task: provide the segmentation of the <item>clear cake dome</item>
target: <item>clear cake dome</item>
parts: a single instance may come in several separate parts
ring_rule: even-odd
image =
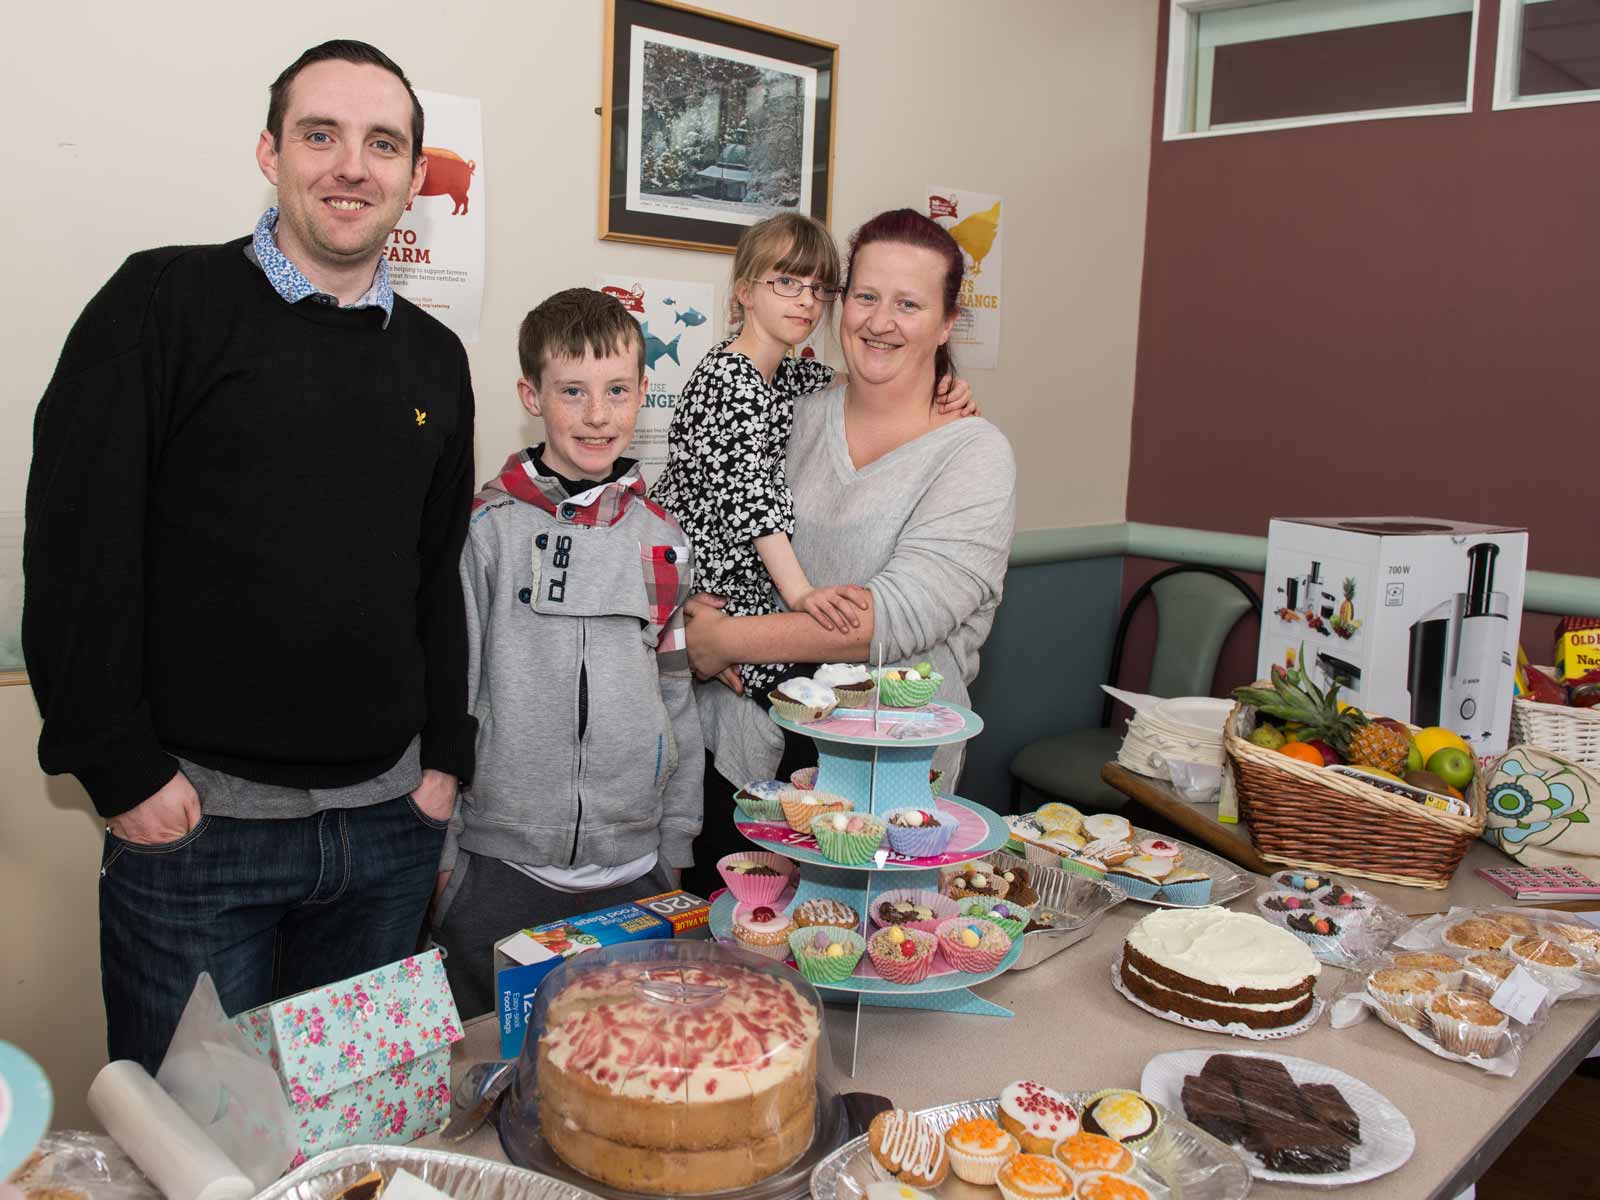
[[[498,1121],[502,1145],[513,1163],[568,1180],[603,1197],[676,1196],[721,1193],[763,1200],[805,1195],[814,1164],[853,1134],[838,1096],[821,1001],[815,989],[793,969],[745,950],[702,939],[629,942],[569,958],[540,984],[527,1024],[528,1034]]]

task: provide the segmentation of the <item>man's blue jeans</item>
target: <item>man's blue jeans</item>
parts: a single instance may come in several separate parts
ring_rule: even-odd
[[[228,1015],[396,961],[415,952],[435,879],[446,825],[428,817],[407,796],[365,808],[325,811],[306,818],[249,820],[204,816],[189,834],[174,842],[142,847],[105,834],[100,883],[102,981],[107,1016],[109,1057],[136,1060],[155,1073],[200,972],[209,971]]]

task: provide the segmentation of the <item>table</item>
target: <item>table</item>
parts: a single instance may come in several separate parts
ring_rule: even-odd
[[[1137,1085],[1146,1062],[1158,1052],[1196,1047],[1219,1051],[1264,1048],[1333,1065],[1380,1090],[1407,1115],[1417,1134],[1417,1152],[1401,1170],[1375,1181],[1339,1188],[1340,1200],[1422,1198],[1450,1200],[1482,1174],[1600,1038],[1600,1000],[1570,1001],[1558,1006],[1528,1048],[1518,1075],[1502,1079],[1425,1053],[1373,1018],[1345,1030],[1333,1031],[1325,1017],[1311,1031],[1282,1041],[1265,1044],[1190,1030],[1137,1010],[1112,990],[1109,977],[1128,929],[1152,908],[1129,900],[1108,913],[1091,937],[1026,972],[1010,972],[973,990],[1015,1012],[1013,1020],[896,1009],[863,1009],[858,1077],[838,1077],[841,1088],[882,1093],[902,1107],[921,1108],[957,1100],[997,1095],[1004,1083],[1025,1076],[1068,1090]],[[1498,901],[1505,897],[1470,872],[1475,860],[1504,857],[1484,843],[1474,846],[1451,888],[1441,891],[1353,881],[1409,914]],[[496,1022],[488,1017],[471,1023],[453,1058],[458,1072],[474,1063],[498,1057]],[[503,1161],[496,1133],[486,1127],[455,1149]],[[1317,1189],[1255,1181],[1250,1196],[1309,1198]],[[846,1012],[829,1009],[829,1028],[836,1050],[847,1038]],[[1349,975],[1327,966],[1319,980],[1318,993],[1330,996]],[[1575,1181],[1600,1170],[1598,1161],[1573,1164]],[[1250,897],[1241,897],[1232,907],[1249,912]]]
[[[1160,816],[1181,830],[1197,843],[1258,874],[1272,874],[1279,868],[1265,862],[1255,849],[1245,826],[1218,822],[1216,803],[1198,804],[1186,802],[1171,783],[1134,773],[1112,760],[1102,768],[1101,777],[1107,784]]]

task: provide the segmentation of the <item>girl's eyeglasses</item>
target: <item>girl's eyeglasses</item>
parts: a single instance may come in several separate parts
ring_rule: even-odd
[[[837,299],[843,294],[844,288],[819,282],[808,284],[789,276],[782,275],[761,281],[769,285],[777,296],[784,298],[796,298],[809,288],[818,302],[827,303]]]

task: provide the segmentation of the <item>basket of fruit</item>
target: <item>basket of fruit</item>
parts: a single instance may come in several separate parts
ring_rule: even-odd
[[[1248,822],[1254,844],[1265,860],[1320,871],[1335,871],[1408,886],[1444,888],[1485,825],[1482,786],[1475,786],[1476,763],[1463,740],[1443,728],[1418,730],[1389,718],[1373,717],[1337,700],[1338,684],[1323,692],[1299,669],[1274,668],[1269,682],[1235,690],[1236,704],[1225,727],[1225,747],[1233,772],[1243,820]]]

